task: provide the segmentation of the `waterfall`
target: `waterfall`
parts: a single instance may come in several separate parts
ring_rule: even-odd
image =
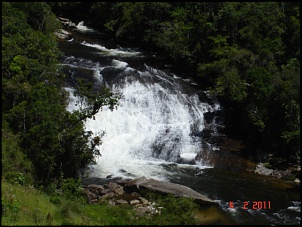
[[[132,68],[124,61],[113,59],[110,65],[102,66],[89,60],[68,57],[63,65],[68,65],[70,71],[79,68],[92,70],[92,74],[96,82],[105,82],[114,92],[122,95],[118,107],[112,111],[105,107],[96,115],[94,119],[88,119],[85,124],[86,130],[92,131],[94,136],[104,131],[105,133],[102,139],[102,144],[99,149],[102,156],[97,159],[97,164],[93,166],[93,175],[104,177],[108,175],[134,177],[141,176],[152,177],[158,179],[164,179],[168,176],[163,166],[173,163],[192,163],[199,168],[209,168],[202,160],[195,161],[195,156],[202,151],[201,141],[202,137],[193,135],[204,130],[204,113],[219,110],[219,104],[213,106],[205,102],[201,102],[197,94],[188,91],[183,85],[184,81],[180,77],[168,75],[162,71],[146,65],[140,70]],[[71,93],[71,100],[68,109],[72,112],[76,107],[76,98],[72,93],[72,89],[68,88]],[[110,54],[121,54],[116,50],[112,50]]]
[[[216,152],[215,141],[221,139],[219,130],[223,125],[223,116],[219,115],[223,112],[218,102],[208,97],[208,93],[196,89],[194,82],[174,74],[167,69],[166,62],[152,54],[148,55],[136,48],[124,48],[112,45],[103,46],[104,41],[99,36],[88,36],[92,31],[81,22],[76,26],[81,35],[85,34],[85,38],[71,40],[67,42],[60,42],[60,48],[64,53],[62,64],[64,73],[69,76],[65,89],[70,93],[70,100],[67,110],[71,112],[80,108],[86,103],[74,95],[74,82],[77,77],[85,78],[94,82],[96,90],[100,85],[108,86],[116,93],[121,94],[120,105],[112,111],[105,107],[92,118],[85,121],[85,129],[93,132],[93,137],[105,132],[99,149],[102,156],[97,158],[97,164],[90,166],[89,173],[91,177],[116,177],[133,178],[143,176],[160,180],[164,180],[185,185],[212,198],[216,198],[222,209],[235,219],[236,224],[300,224],[299,210],[301,211],[300,193],[283,187],[277,188],[280,182],[272,184],[267,178],[259,176],[259,180],[254,176],[221,170],[211,165],[211,159],[215,153],[220,156],[222,152]],[[257,201],[269,201],[273,204],[272,210],[264,209],[243,209],[243,204],[247,202]],[[231,201],[235,208],[230,208]]]

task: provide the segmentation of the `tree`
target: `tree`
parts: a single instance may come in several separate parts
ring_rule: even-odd
[[[203,89],[211,90],[218,97],[228,114],[230,122],[229,126],[252,146],[256,144],[257,148],[289,156],[299,150],[299,132],[298,128],[299,123],[300,99],[296,94],[300,94],[299,80],[300,64],[300,2],[294,2],[160,2],[133,2],[103,3],[92,3],[90,10],[94,16],[95,24],[107,31],[120,43],[131,43],[162,54],[172,63],[177,72],[192,76]],[[89,4],[73,3],[57,3],[62,5],[62,10],[69,7],[76,12],[84,6],[89,8]],[[97,14],[108,11],[108,17]],[[8,53],[10,63],[15,56]],[[12,98],[22,96],[11,92]],[[15,36],[15,39],[22,41],[23,36]],[[15,29],[13,23],[11,27],[6,25],[6,29]],[[26,93],[26,87],[24,87],[22,95]]]
[[[84,82],[78,82],[78,93],[87,100],[87,107],[74,113],[70,113],[66,109],[68,98],[67,92],[62,87],[64,77],[59,69],[58,62],[59,53],[56,39],[52,33],[56,27],[48,24],[52,22],[47,19],[55,17],[49,10],[47,3],[12,3],[2,2],[2,32],[2,82],[2,102],[3,122],[8,125],[20,139],[20,147],[33,164],[35,183],[47,185],[62,176],[66,178],[79,176],[79,170],[94,162],[99,153],[98,147],[101,143],[101,135],[95,135],[84,129],[85,119],[90,118],[106,105],[113,109],[118,101],[114,94],[107,88],[97,90],[92,94],[88,92],[89,86]],[[29,24],[25,21],[30,18]]]
[[[213,49],[209,51],[214,57],[219,59],[219,58],[224,56],[225,55],[229,52],[228,49],[228,45],[227,40],[228,36],[223,36],[220,34],[218,34],[217,37],[210,36],[207,38],[213,41],[212,47],[213,45]]]

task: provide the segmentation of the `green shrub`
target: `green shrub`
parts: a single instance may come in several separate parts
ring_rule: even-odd
[[[60,196],[56,195],[50,197],[50,202],[54,203],[55,204],[61,204],[61,200]]]
[[[63,183],[61,188],[63,193],[67,196],[80,196],[81,194],[82,185],[80,180],[79,179],[77,180],[73,178],[66,178],[68,179],[64,179]]]
[[[180,197],[176,197],[171,194],[165,195],[152,192],[146,190],[139,193],[143,194],[141,195],[151,201],[155,201],[156,205],[163,207],[160,215],[155,216],[150,219],[144,221],[150,224],[161,225],[196,225],[197,221],[194,217],[194,213],[197,208],[198,210],[198,204],[195,203],[192,198]]]
[[[20,172],[6,172],[4,176],[5,178],[8,182],[17,184],[24,185],[27,179],[26,178],[24,174]]]
[[[2,156],[1,160],[2,166],[2,173],[4,177],[7,172],[8,174],[7,178],[15,178],[21,180],[20,184],[21,183],[31,184],[33,183],[32,170],[32,165],[20,147],[19,142],[18,144],[19,138],[18,136],[13,134],[8,128],[7,130],[6,122],[3,120],[2,122],[4,125],[2,129]],[[13,175],[10,173],[15,173],[15,176],[11,176]],[[18,173],[22,173],[22,175],[20,174]],[[24,180],[25,177],[25,182]]]
[[[12,195],[9,201],[2,199],[2,217],[4,214],[8,216],[8,218],[12,221],[16,221],[18,217],[18,214],[20,210],[22,204],[21,203],[21,202],[15,199],[14,195]]]

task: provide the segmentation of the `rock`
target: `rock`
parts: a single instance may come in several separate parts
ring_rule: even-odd
[[[123,188],[117,188],[117,190],[116,188],[114,192],[118,195],[120,195],[124,194],[124,192]]]
[[[70,20],[71,19],[60,17],[58,17],[58,19],[65,22],[69,22]]]
[[[128,202],[126,200],[120,199],[115,201],[117,202],[115,203],[120,204],[128,204]]]
[[[114,200],[109,200],[108,203],[113,206],[117,205],[116,204]]]
[[[102,196],[102,199],[110,199],[114,197],[114,193],[110,192],[109,193]]]
[[[141,201],[134,199],[136,200],[131,200],[130,203],[132,205],[139,204],[140,202]]]
[[[94,204],[98,202],[98,199],[94,199],[90,201],[90,203]]]
[[[127,190],[136,190],[145,189],[166,194],[171,194],[178,197],[184,197],[193,198],[195,202],[201,204],[218,205],[218,203],[199,193],[188,187],[181,185],[173,183],[168,182],[160,181],[153,179],[152,178],[148,179],[145,177],[142,177],[135,179],[125,184],[124,189]]]
[[[146,205],[150,202],[148,200],[142,197],[139,197],[139,198],[141,201],[143,205]]]
[[[114,182],[109,182],[108,187],[109,190],[114,193],[120,195],[124,194],[124,191],[122,186]]]
[[[60,39],[66,40],[71,38],[71,33],[68,32],[62,29],[60,29],[56,31],[55,30],[54,35],[55,35]]]
[[[104,185],[109,183],[110,182],[116,182],[122,180],[122,178],[121,177],[109,178],[103,178],[93,177],[89,177],[91,178],[86,178],[82,180],[82,184],[85,185],[93,184],[100,185]]]
[[[210,199],[185,186],[180,185],[167,182],[158,181],[153,179],[148,179],[145,177],[134,179],[127,179],[125,180],[109,178],[105,179],[96,178],[92,178],[83,180],[83,188],[82,193],[86,195],[88,203],[93,204],[97,204],[102,202],[107,201],[110,205],[115,206],[123,204],[130,204],[136,212],[136,216],[148,215],[146,216],[156,215],[160,215],[162,207],[157,207],[155,202],[149,201],[145,198],[141,196],[138,192],[140,188],[158,192],[159,193],[170,193],[176,196],[190,197],[194,198],[195,202],[202,204],[212,204],[214,205],[219,204]]]
[[[90,185],[88,185],[87,188],[88,188],[95,193],[101,193],[104,189],[104,187],[100,185],[92,184]]]
[[[91,203],[89,204],[93,203],[93,202],[97,197],[94,193],[87,189],[83,189],[85,190],[82,190],[82,192],[85,196],[86,195],[88,203]]]
[[[103,189],[100,193],[104,195],[105,194],[109,193],[111,191],[108,189]]]
[[[73,27],[71,28],[76,28],[76,24],[71,21],[70,19],[66,18],[58,17],[58,18],[64,26],[69,27],[67,28]]]

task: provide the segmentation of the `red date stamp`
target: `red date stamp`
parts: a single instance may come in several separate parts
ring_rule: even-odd
[[[269,201],[251,201],[253,202],[248,201],[244,201],[243,204],[243,209],[246,210],[250,209],[257,210],[270,210],[271,208],[271,202]],[[234,202],[232,201],[229,202],[229,207],[232,208],[234,208]]]

